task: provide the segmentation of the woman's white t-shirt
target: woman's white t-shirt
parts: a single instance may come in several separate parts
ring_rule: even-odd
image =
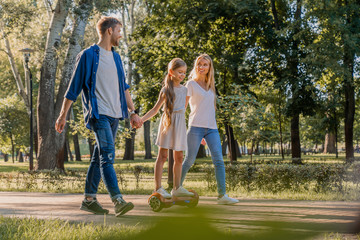
[[[214,101],[215,95],[211,89],[207,91],[200,86],[196,81],[190,79],[185,85],[188,90],[186,95],[190,97],[189,102],[191,112],[189,116],[189,121],[188,126],[200,127],[205,128],[213,129],[217,129],[217,125],[215,115],[215,110]]]

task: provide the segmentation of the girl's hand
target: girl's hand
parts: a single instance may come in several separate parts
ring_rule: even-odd
[[[206,142],[204,138],[203,138],[201,142],[201,144],[205,146],[206,144]]]

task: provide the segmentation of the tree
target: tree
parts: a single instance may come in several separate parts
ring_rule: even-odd
[[[83,41],[85,30],[86,25],[91,12],[93,8],[93,0],[81,0],[78,6],[74,9],[74,13],[75,21],[73,24],[73,28],[68,47],[64,64],[62,71],[62,75],[56,99],[55,106],[55,116],[59,115],[64,97],[64,95],[70,81],[73,70],[75,64],[75,60],[76,56],[81,50],[83,46]],[[66,129],[65,133],[59,134],[57,139],[59,151],[56,156],[57,168],[64,170],[64,165],[65,153],[64,149],[66,146],[65,142],[66,140]]]
[[[60,149],[64,146],[63,142],[57,140],[54,127],[55,119],[56,118],[54,109],[55,95],[54,91],[55,89],[55,83],[58,61],[58,57],[55,51],[60,48],[62,34],[69,8],[69,0],[58,0],[55,8],[49,28],[45,50],[44,58],[42,64],[37,106],[38,138],[39,141],[37,169],[55,169],[57,165],[56,157]]]
[[[1,18],[0,23],[0,30],[4,44],[5,49],[2,49],[7,55],[12,74],[16,84],[18,93],[21,97],[26,107],[28,114],[30,118],[30,109],[32,109],[32,106],[30,106],[30,72],[24,67],[25,82],[21,77],[22,72],[19,69],[17,62],[16,54],[14,54],[10,43],[11,42],[10,37],[15,35],[20,30],[22,37],[22,41],[26,42],[28,38],[27,38],[25,33],[25,28],[29,28],[30,22],[34,19],[34,15],[40,11],[36,9],[36,4],[30,4],[25,1],[19,1],[15,3],[11,1],[4,0],[0,5],[0,14]],[[33,115],[32,119],[35,144],[35,150],[37,153],[37,139],[36,135],[37,131],[37,127],[34,115]],[[37,31],[41,32],[41,29],[37,28]],[[21,58],[24,56],[20,56]]]
[[[315,21],[317,25],[318,38],[313,45],[315,50],[312,59],[319,61],[321,67],[333,73],[335,78],[341,79],[341,85],[344,98],[344,120],[345,140],[346,158],[347,162],[352,162],[354,157],[353,140],[353,132],[355,109],[355,86],[354,75],[356,71],[355,59],[359,56],[360,48],[360,41],[358,35],[360,28],[359,21],[360,23],[360,3],[355,0],[318,1],[317,1],[317,0],[309,1],[309,14]]]
[[[11,153],[13,162],[14,162],[15,153],[15,149],[21,149],[24,153],[29,143],[29,139],[25,136],[29,136],[29,124],[28,117],[24,103],[15,95],[6,98],[0,99],[0,141],[1,143],[0,147],[0,151],[6,153]]]
[[[191,63],[199,53],[205,52],[212,56],[216,72],[216,85],[219,95],[227,95],[230,91],[229,87],[232,83],[241,84],[247,84],[249,80],[241,76],[241,67],[247,52],[250,47],[254,45],[265,24],[264,11],[264,1],[240,1],[236,0],[230,1],[198,1],[191,4],[187,1],[154,1],[148,6],[150,14],[139,27],[134,35],[137,43],[131,54],[142,78],[139,88],[141,90],[140,101],[144,110],[155,103],[156,99],[155,93],[159,92],[167,63],[174,57],[179,57]],[[233,126],[227,125],[229,145],[235,146],[235,139],[232,130]],[[236,147],[231,147],[231,159],[236,160]],[[149,62],[154,63],[149,68]]]
[[[43,62],[39,87],[38,110],[39,142],[39,146],[38,169],[50,169],[59,168],[64,170],[64,166],[63,162],[64,156],[65,138],[66,130],[60,134],[56,133],[54,127],[55,119],[59,114],[63,100],[63,97],[70,79],[74,64],[76,55],[80,52],[86,25],[93,8],[93,0],[81,0],[78,5],[74,10],[74,18],[75,18],[63,68],[61,79],[55,102],[55,91],[56,74],[58,63],[58,57],[55,52],[60,46],[61,42],[61,38],[70,7],[70,2],[66,0],[59,0],[56,5],[52,18],[47,38],[47,43],[45,49],[45,53]]]
[[[274,33],[268,43],[273,43],[272,54],[271,58],[275,63],[272,68],[275,76],[277,77],[275,85],[287,94],[288,98],[286,109],[287,116],[291,117],[291,146],[293,163],[301,163],[301,147],[300,142],[299,119],[300,114],[307,115],[313,115],[316,108],[316,92],[311,75],[307,75],[308,67],[305,63],[304,59],[308,51],[307,46],[312,42],[313,36],[309,30],[311,26],[310,23],[302,19],[304,12],[303,8],[304,4],[303,0],[289,1],[288,2],[282,1],[276,2],[272,0],[270,6],[273,19]]]

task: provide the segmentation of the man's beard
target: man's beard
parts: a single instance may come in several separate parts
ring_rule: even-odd
[[[119,41],[117,39],[113,38],[112,37],[111,42],[112,46],[119,46]]]

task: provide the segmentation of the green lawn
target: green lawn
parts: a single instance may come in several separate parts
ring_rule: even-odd
[[[89,159],[85,159],[81,162],[69,162],[65,163],[66,174],[50,171],[42,171],[35,174],[27,172],[28,163],[8,162],[0,161],[0,191],[22,191],[45,192],[74,193],[83,193],[86,173],[89,165]],[[235,197],[244,198],[290,199],[305,200],[360,200],[360,191],[358,191],[358,184],[354,184],[350,182],[344,183],[345,190],[341,193],[337,191],[317,191],[302,189],[297,191],[287,190],[285,189],[277,192],[255,189],[249,190],[242,185],[232,189],[228,185],[228,194]],[[151,194],[154,188],[153,169],[155,159],[149,160],[144,160],[140,155],[136,155],[137,158],[133,161],[129,160],[125,161],[118,158],[115,161],[114,167],[118,175],[119,183],[122,192],[126,194]],[[207,196],[217,196],[215,178],[212,172],[204,172],[203,166],[212,166],[212,161],[210,157],[201,159],[197,159],[195,164],[188,174],[184,184],[186,188],[195,189],[200,195]],[[335,159],[335,155],[319,154],[315,155],[303,155],[304,163],[313,164],[324,164],[324,166],[344,163],[344,156],[340,155],[339,159]],[[288,155],[285,160],[281,160],[278,155],[274,156],[262,156],[253,156],[252,162],[265,166],[269,163],[285,163],[289,164],[292,161]],[[238,159],[238,163],[244,165],[244,163],[250,163],[250,156],[244,156]],[[163,186],[167,187],[167,162],[164,167],[163,180]],[[107,193],[105,186],[101,183],[99,187],[99,193]],[[141,166],[142,170],[139,176],[135,174],[135,166]],[[315,183],[308,186],[313,189]],[[226,158],[225,163],[229,163]]]

